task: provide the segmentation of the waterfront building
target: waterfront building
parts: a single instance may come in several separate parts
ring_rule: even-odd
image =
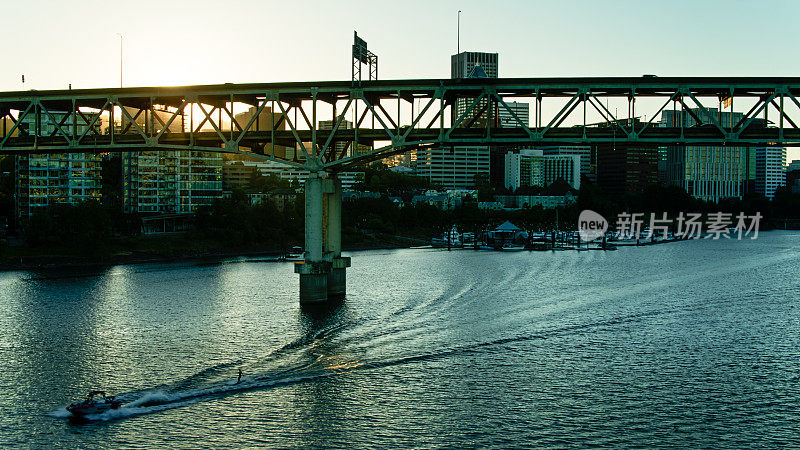
[[[5,118],[0,119],[0,137],[4,137],[11,132],[11,137],[15,137],[19,134],[17,130],[11,131],[14,126],[14,121],[7,117],[3,117]]]
[[[253,165],[245,165],[242,160],[237,159],[227,162],[223,156],[223,189],[227,190],[231,190],[235,188],[247,190],[254,175],[258,173],[257,167]]]
[[[257,173],[263,175],[273,175],[281,179],[303,185],[309,174],[308,171],[278,162],[259,159],[243,155],[227,156],[223,168],[223,178],[228,188],[238,186],[246,189],[253,174]],[[344,190],[352,189],[354,185],[363,182],[364,172],[349,171],[337,173]]]
[[[422,203],[434,206],[443,210],[451,210],[463,205],[464,199],[477,199],[477,191],[468,189],[449,189],[444,191],[429,190],[422,194],[414,195],[411,200],[411,205]]]
[[[786,159],[786,148],[780,147],[758,147],[754,149],[755,159],[755,191],[770,199],[774,197],[775,190],[785,185],[786,181],[786,173],[785,169]]]
[[[505,154],[505,187],[512,191],[524,186],[544,186],[544,165],[542,164],[543,154],[542,150],[529,149],[525,149],[518,152],[509,152]]]
[[[485,176],[488,180],[489,174],[489,148],[477,146],[476,147],[460,146],[451,148],[427,148],[418,150],[416,165],[417,176],[425,178],[432,184],[451,189],[467,189],[475,187],[475,176]]]
[[[659,152],[658,148],[636,147],[618,147],[605,145],[597,147],[597,164],[596,171],[598,184],[607,194],[620,195],[643,192],[647,186],[658,183],[659,157]]]
[[[725,198],[742,198],[748,176],[748,152],[746,148],[740,147],[708,146],[669,146],[667,150],[666,178],[668,183],[684,188],[693,197],[707,201],[717,202]],[[736,112],[721,112],[715,108],[697,109],[691,111],[706,124],[720,123],[727,128],[739,122],[744,114]],[[690,127],[698,124],[691,114],[680,111],[664,110],[661,116],[660,126],[677,127],[681,126]]]
[[[574,189],[580,189],[580,168],[581,160],[579,155],[544,155],[543,149],[524,149],[517,152],[508,152],[505,156],[505,187],[512,191],[527,186],[537,186],[546,187],[561,179],[565,181]]]
[[[495,200],[505,209],[519,209],[533,207],[540,207],[543,209],[552,209],[571,205],[576,203],[578,196],[574,193],[568,192],[563,195],[496,195]]]
[[[210,205],[213,201],[222,197],[222,156],[218,153],[179,150],[181,151],[159,151],[125,152],[122,157],[123,171],[123,205],[125,213],[146,213],[150,214],[177,213],[193,213],[201,205]]]
[[[261,131],[282,130],[286,130],[286,122],[281,120],[283,114],[279,112],[275,113],[272,110],[271,106],[264,106],[257,118],[253,122],[250,129],[254,131]],[[244,128],[251,120],[258,110],[258,108],[254,106],[245,111],[234,116],[240,127]]]
[[[544,175],[544,187],[549,186],[559,180],[563,180],[567,182],[571,188],[579,190],[581,181],[581,174],[580,170],[581,160],[578,155],[544,155],[542,160],[544,167],[543,171]]]
[[[537,147],[542,149],[545,156],[558,155],[577,156],[580,158],[579,167],[580,172],[579,175],[588,176],[591,174],[591,146],[575,145],[564,145],[562,146],[557,146]]]
[[[77,204],[90,199],[100,200],[102,180],[100,155],[91,153],[60,153],[54,154],[21,155],[15,157],[16,182],[15,186],[17,217],[24,218],[55,204]],[[39,115],[42,135],[53,135],[60,133],[59,128],[63,130],[72,130],[75,117],[67,112],[52,112]],[[21,135],[30,134],[34,131],[36,117],[32,114],[21,119],[17,132]],[[87,131],[89,125],[78,119],[75,126],[79,135]],[[98,118],[97,122],[89,132],[100,133],[102,119]]]

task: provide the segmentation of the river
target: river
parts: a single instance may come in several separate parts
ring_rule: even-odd
[[[0,273],[0,444],[30,447],[313,447],[576,446],[659,447],[670,446],[753,447],[800,444],[800,233],[777,231],[761,233],[757,240],[701,240],[607,251],[518,252],[418,249],[353,252],[346,300],[317,309],[298,306],[298,282],[290,264],[243,258],[210,263],[139,264],[88,270]],[[125,406],[81,422],[69,419],[64,407],[95,388],[115,393]]]

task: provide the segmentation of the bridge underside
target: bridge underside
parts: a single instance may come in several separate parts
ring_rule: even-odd
[[[129,152],[176,150],[240,153],[310,171],[306,186],[306,261],[295,268],[301,279],[301,301],[317,301],[345,293],[345,270],[350,260],[341,256],[340,227],[341,185],[335,174],[353,166],[424,147],[582,145],[647,146],[695,145],[704,146],[800,146],[800,78],[638,78],[478,79],[390,80],[385,81],[284,83],[15,92],[0,93],[0,154]],[[511,100],[529,103],[530,119],[521,116]]]

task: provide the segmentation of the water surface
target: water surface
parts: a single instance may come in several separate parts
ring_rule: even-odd
[[[346,300],[320,308],[299,308],[297,280],[290,264],[241,259],[209,264],[186,263],[116,266],[97,272],[3,272],[0,280],[0,444],[31,446],[117,447],[184,446],[198,447],[447,446],[770,446],[799,444],[800,349],[800,233],[769,231],[754,241],[693,241],[605,252],[490,252],[427,250],[354,252]],[[67,419],[64,406],[99,388],[116,394],[128,405],[83,423]],[[240,367],[245,377],[235,384]]]

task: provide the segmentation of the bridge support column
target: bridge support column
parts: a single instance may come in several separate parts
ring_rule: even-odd
[[[327,196],[326,233],[325,248],[327,255],[331,261],[331,271],[328,276],[327,292],[329,297],[343,297],[346,293],[346,268],[350,266],[350,257],[341,257],[341,221],[342,191],[341,182],[337,177],[333,176],[326,180],[328,183]]]
[[[305,261],[295,264],[295,271],[300,277],[300,303],[323,302],[330,297],[343,296],[346,291],[345,269],[350,266],[350,258],[341,258],[341,183],[336,177],[323,178],[324,172],[317,173],[311,172],[305,184]]]

